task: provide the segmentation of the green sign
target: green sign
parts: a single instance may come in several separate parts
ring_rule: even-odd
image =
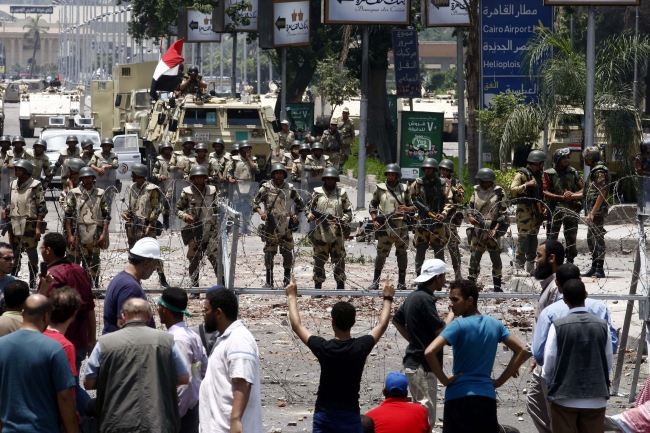
[[[393,95],[389,94],[388,96],[388,100],[389,110],[395,126],[396,129],[397,127],[397,119],[398,121],[397,112],[397,95]]]
[[[402,177],[406,179],[414,179],[420,176],[420,167],[423,160],[430,157],[440,161],[442,157],[443,144],[442,139],[442,133],[444,117],[444,113],[401,111],[401,129],[400,133],[401,153],[400,161],[402,172]]]
[[[308,131],[312,132],[314,127],[314,103],[287,103],[287,119],[290,123],[290,129],[296,131],[300,129],[304,132]]]

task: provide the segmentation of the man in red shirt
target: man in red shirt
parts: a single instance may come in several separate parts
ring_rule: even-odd
[[[396,372],[390,372],[386,378],[383,394],[386,398],[380,406],[365,414],[374,421],[375,433],[429,433],[431,429],[428,418],[428,413],[425,407],[419,404],[406,402],[406,398],[408,393],[408,380],[406,375]]]

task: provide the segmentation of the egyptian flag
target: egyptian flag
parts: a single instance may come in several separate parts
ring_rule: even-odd
[[[184,39],[182,38],[172,44],[161,58],[154,72],[151,86],[150,95],[155,100],[159,99],[156,91],[175,91],[180,83],[178,75],[179,66],[185,59],[181,56]]]

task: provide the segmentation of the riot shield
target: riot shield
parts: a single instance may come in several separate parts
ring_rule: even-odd
[[[103,175],[98,175],[96,178],[96,185],[97,187],[105,190],[105,199],[109,209],[111,209],[113,200],[117,191],[116,184],[116,171],[111,169],[106,171]]]
[[[301,174],[301,179],[299,187],[299,194],[303,200],[306,206],[311,199],[312,196],[309,191],[308,178],[308,173],[304,171]],[[300,213],[300,221],[298,233],[305,234],[309,232],[313,227],[315,223],[309,223],[307,219],[307,211]]]
[[[3,166],[0,172],[1,173],[0,186],[0,205],[1,205],[0,209],[4,209],[7,205],[6,200],[10,192],[10,169],[5,166]]]
[[[182,192],[184,188],[190,185],[190,183],[181,178],[182,179],[178,179],[172,180],[166,196],[168,203],[170,211],[170,230],[180,230],[187,225],[184,221],[180,220],[176,215],[176,208],[177,204],[180,199]]]
[[[236,181],[238,182],[229,185],[229,199],[234,209],[242,214],[242,225],[239,229],[239,232],[243,234],[248,234],[256,231],[255,227],[261,223],[261,219],[256,213],[251,221],[252,213],[252,201],[259,191],[259,183],[252,181]]]

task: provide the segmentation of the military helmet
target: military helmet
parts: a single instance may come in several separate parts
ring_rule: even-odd
[[[41,146],[47,149],[47,143],[45,140],[41,139],[36,139],[33,145],[34,147],[37,146]],[[2,141],[1,139],[0,141]]]
[[[70,142],[73,142],[78,143],[79,141],[76,135],[70,135],[66,137],[66,144]]]
[[[337,169],[333,167],[327,167],[323,172],[322,176],[321,177],[322,179],[329,178],[334,178],[338,181],[340,181],[340,178],[339,173]]]
[[[311,152],[311,147],[309,143],[305,142],[300,144],[299,152],[301,152],[304,150]]]
[[[89,146],[92,147],[93,145],[93,141],[90,139],[83,139],[81,143],[81,148],[84,149]]]
[[[113,148],[114,147],[114,143],[112,138],[106,137],[102,139],[101,142],[100,146],[102,147],[105,145],[109,145]]]
[[[224,140],[220,138],[216,138],[212,143],[213,148],[216,144],[222,144],[220,145],[225,146]]]
[[[196,73],[197,75],[199,72],[198,67],[196,66],[191,66],[188,70],[188,74]]]
[[[159,152],[162,153],[163,149],[168,148],[173,149],[173,148],[172,144],[166,141],[164,141],[159,143]]]
[[[12,141],[11,137],[7,135],[2,135],[4,136],[0,136],[0,143],[5,142],[11,143]]]
[[[313,151],[317,149],[324,150],[322,143],[321,143],[317,141],[311,145],[311,150]]]
[[[132,173],[136,175],[136,177],[142,177],[147,178],[149,174],[149,170],[148,169],[145,165],[138,163],[131,165],[131,169]]]
[[[394,173],[398,174],[398,177],[401,177],[401,169],[399,165],[394,163],[392,164],[388,164],[385,169],[384,173],[385,175],[389,173]]]
[[[183,146],[187,143],[190,143],[195,144],[195,141],[190,137],[185,137],[183,140],[182,144]]]
[[[240,143],[239,148],[241,150],[245,148],[252,148],[252,145],[246,140],[245,140]]]
[[[290,148],[296,147],[297,146],[301,146],[301,144],[302,144],[300,140],[294,140],[291,145]]]
[[[596,146],[591,146],[586,148],[585,148],[582,155],[584,160],[599,161],[601,160],[601,156],[600,149]]]
[[[86,167],[86,165],[84,161],[79,158],[72,158],[68,160],[67,164],[67,168],[71,171],[76,172],[80,172],[81,168]]]
[[[240,144],[237,142],[235,142],[232,146],[231,153],[235,151],[237,151],[237,153],[240,149]]]
[[[284,178],[286,179],[288,175],[288,173],[284,165],[280,163],[274,163],[271,167],[271,176],[273,176],[273,173],[276,171],[283,171],[284,173]]]
[[[534,164],[544,162],[546,162],[547,158],[545,153],[543,151],[539,150],[532,150],[529,154],[527,158],[527,162],[534,163]]]
[[[448,159],[443,159],[438,163],[439,168],[444,168],[450,170],[452,173],[454,170],[454,162]]]
[[[195,146],[194,151],[203,150],[205,150],[207,153],[208,149],[206,145],[205,144],[205,143],[199,143]]]
[[[426,158],[422,163],[421,167],[422,169],[427,168],[432,168],[438,171],[439,165],[438,161],[433,158]]]
[[[24,144],[26,143],[24,137],[19,135],[18,136],[14,136],[12,140],[12,144],[14,144],[18,142],[20,142]]]
[[[86,167],[81,168],[81,169],[79,172],[79,178],[84,177],[91,176],[94,178],[96,178],[96,171],[91,168],[86,166]]]
[[[570,155],[570,149],[568,148],[562,148],[555,151],[552,158],[554,166],[555,165],[557,165],[560,160],[565,157],[569,155]]]
[[[17,168],[21,168],[25,170],[29,175],[32,175],[34,169],[33,165],[30,161],[22,159],[20,159],[14,163],[14,167]]]
[[[494,171],[492,169],[488,168],[482,168],[480,169],[479,169],[475,177],[475,178],[485,182],[494,182],[496,179],[496,175]]]
[[[204,166],[200,165],[194,165],[190,170],[189,178],[191,179],[195,176],[208,176],[208,172],[206,168]]]

